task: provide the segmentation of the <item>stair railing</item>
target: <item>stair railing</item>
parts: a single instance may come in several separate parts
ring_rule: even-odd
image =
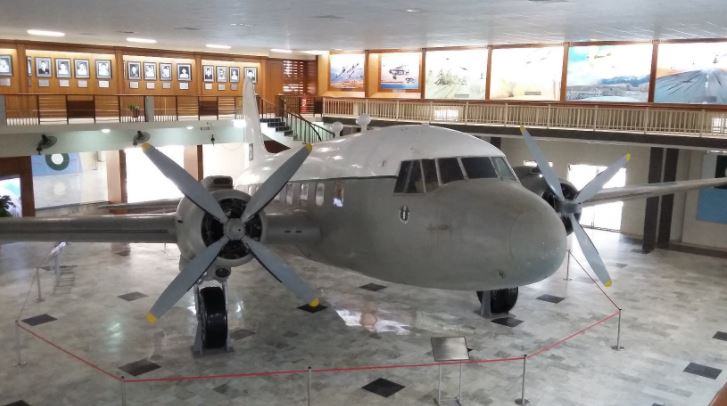
[[[291,129],[295,137],[305,143],[321,142],[336,137],[333,132],[321,126],[315,124],[306,119],[299,114],[288,109],[284,100],[279,97],[279,103],[274,104],[258,96],[258,108],[261,119],[266,119],[281,118]]]

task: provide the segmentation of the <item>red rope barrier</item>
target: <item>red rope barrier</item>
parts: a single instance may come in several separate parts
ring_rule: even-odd
[[[571,256],[576,262],[580,267],[585,274],[589,277],[594,284],[613,305],[616,309],[621,310],[620,306],[616,304],[616,303],[605,291],[600,285],[590,274],[577,258],[573,255],[571,253]]]
[[[540,348],[527,357],[530,358],[537,356],[549,350],[570,340],[576,336],[581,334],[592,328],[593,328],[619,315],[619,311],[618,310],[606,317],[593,323],[588,326],[561,339],[553,343]]]

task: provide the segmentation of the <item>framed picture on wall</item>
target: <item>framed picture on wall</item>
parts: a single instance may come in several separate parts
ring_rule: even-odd
[[[0,55],[0,76],[12,76],[12,56],[10,55]]]
[[[141,63],[139,62],[127,62],[127,78],[130,80],[140,80],[141,78]]]
[[[191,79],[191,74],[192,70],[191,68],[191,64],[177,64],[177,80],[180,81],[190,81]]]
[[[104,60],[98,59],[100,60],[96,60],[96,77],[99,79],[112,79],[112,75],[111,60]]]
[[[257,83],[257,68],[255,67],[246,67],[245,66],[244,71],[245,76],[251,79],[253,83]]]
[[[361,53],[354,54],[348,53],[343,53],[339,54],[330,54],[329,87],[338,90],[363,90],[364,86],[364,78],[365,72],[364,68],[365,62],[365,54]]]
[[[240,81],[240,68],[238,67],[230,67],[229,70],[229,77],[230,83],[239,83]]]
[[[214,82],[214,66],[212,65],[203,65],[203,81],[206,82]]]
[[[74,59],[75,74],[75,78],[80,79],[88,79],[90,76],[89,64],[89,60],[85,59]]]
[[[381,54],[380,61],[380,72],[379,89],[407,90],[418,90],[420,87],[420,73],[421,53],[417,52],[408,52],[404,53],[394,52]]]
[[[217,82],[220,83],[226,83],[227,81],[227,74],[228,68],[224,66],[217,66]]]
[[[71,78],[71,60],[64,58],[55,58],[56,68],[56,78]]]
[[[151,81],[155,81],[157,78],[157,64],[152,62],[145,62],[143,63],[144,73],[144,80]]]
[[[40,78],[48,78],[52,76],[51,67],[51,58],[45,57],[35,57],[36,72],[36,76]]]
[[[159,66],[160,74],[159,72],[160,78],[160,80],[165,81],[171,81],[172,79],[172,64],[170,63],[160,63]]]

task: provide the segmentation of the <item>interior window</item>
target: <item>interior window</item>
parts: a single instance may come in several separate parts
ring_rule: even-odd
[[[431,159],[426,159],[421,161],[425,183],[426,191],[430,192],[438,188],[439,184],[437,175],[436,166],[435,160]]]
[[[333,206],[341,208],[344,204],[344,186],[343,182],[336,182],[335,191],[333,199]]]
[[[424,183],[423,183],[421,167],[419,161],[403,161],[396,184],[394,192],[397,193],[424,193]]]
[[[401,164],[400,169],[395,186],[394,193],[404,193],[405,188],[408,178],[409,174],[414,163],[414,161],[403,161]]]
[[[458,160],[455,158],[441,158],[443,159],[438,159],[439,171],[441,179],[441,183],[443,184],[464,179]]]
[[[465,158],[461,158],[462,163],[469,179],[488,178],[497,178],[498,176],[493,164],[489,157],[469,157]]]
[[[295,192],[297,188],[298,184],[292,183],[287,185],[286,203],[289,205],[293,205],[295,198]]]
[[[517,178],[505,159],[506,158],[500,157],[492,158],[496,168],[498,175],[503,179],[508,180],[517,181]]]
[[[299,198],[302,206],[306,204],[308,200],[309,188],[309,184],[307,183],[302,183],[300,187],[300,196]]]
[[[325,187],[324,183],[319,183],[316,185],[316,189],[315,202],[316,206],[322,206],[324,202]]]

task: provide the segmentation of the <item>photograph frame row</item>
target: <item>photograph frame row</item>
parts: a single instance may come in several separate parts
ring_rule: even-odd
[[[172,74],[174,65],[176,64],[176,80],[180,82],[188,82],[192,81],[192,63],[132,61],[125,61],[126,69],[125,67],[126,78],[131,81],[159,81],[168,82],[173,80]],[[252,78],[254,84],[257,82],[257,67],[218,66],[212,65],[202,65],[203,82],[208,83],[240,83],[241,79],[241,71]]]
[[[45,79],[55,77],[59,79],[91,79],[91,58],[60,58],[27,56],[26,61],[27,67],[26,72],[28,77],[36,77]],[[96,70],[95,72],[98,79],[112,79],[112,59],[94,59]],[[12,55],[0,55],[0,76],[13,76],[13,72]]]
[[[243,66],[245,67],[222,65],[202,64],[203,82],[208,83],[240,83],[242,77],[240,74],[242,68],[242,74],[251,78],[253,83],[257,83],[257,67]]]

